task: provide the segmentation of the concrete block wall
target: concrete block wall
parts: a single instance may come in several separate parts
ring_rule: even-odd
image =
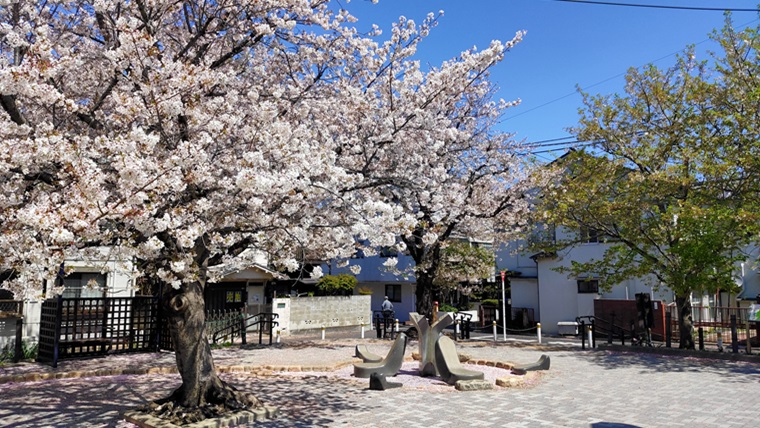
[[[327,328],[359,326],[363,323],[369,327],[371,315],[371,296],[353,295],[355,296],[328,296],[273,299],[273,311],[279,315],[279,327],[283,336],[296,331],[319,329],[323,326]]]

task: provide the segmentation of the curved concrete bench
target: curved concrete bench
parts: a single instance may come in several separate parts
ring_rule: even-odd
[[[436,365],[442,379],[449,385],[453,385],[460,380],[481,380],[485,378],[483,372],[466,369],[461,364],[453,341],[448,336],[440,336],[435,345],[435,353]]]
[[[404,333],[400,333],[394,342],[386,357],[381,362],[367,362],[354,364],[354,376],[358,378],[370,378],[372,373],[376,373],[387,376],[395,376],[399,371],[402,365],[407,341],[407,337]]]
[[[514,374],[523,375],[527,373],[527,371],[545,370],[549,370],[550,366],[550,357],[545,354],[542,354],[538,361],[535,363],[524,365],[514,366],[511,370]]]
[[[355,356],[361,359],[365,363],[376,363],[381,361],[384,358],[369,351],[366,345],[356,345],[355,352]]]

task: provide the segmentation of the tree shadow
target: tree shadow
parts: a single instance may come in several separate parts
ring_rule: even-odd
[[[178,385],[178,378],[165,375],[161,376],[112,376],[55,380],[38,382],[11,383],[0,385],[0,419],[5,427],[39,427],[43,426],[66,427],[109,427],[130,426],[121,420],[121,413],[146,403],[150,400],[160,398],[154,391],[163,391],[166,396],[171,390],[167,384]]]
[[[178,375],[122,375],[4,384],[0,385],[0,419],[3,427],[16,428],[35,428],[43,426],[64,427],[107,427],[126,428],[135,426],[123,420],[122,414],[154,400],[168,396],[181,382]],[[257,422],[257,426],[280,427],[320,426],[329,425],[340,412],[366,409],[366,405],[361,407],[351,401],[351,397],[362,394],[362,387],[326,378],[293,379],[280,377],[253,377],[245,374],[231,373],[220,376],[240,390],[254,393],[264,404],[279,407],[278,417],[270,421]]]
[[[754,383],[760,381],[760,365],[752,362],[735,361],[676,355],[665,355],[650,353],[599,351],[587,355],[589,361],[608,370],[637,368],[641,373],[668,372],[697,373],[711,373],[718,374],[726,381],[745,383]]]
[[[277,406],[279,410],[278,415],[275,419],[257,422],[255,426],[266,427],[296,427],[327,426],[336,421],[335,417],[344,412],[368,410],[367,404],[359,405],[356,398],[366,394],[366,387],[352,382],[321,376],[311,376],[300,378],[279,377],[249,378],[235,374],[231,374],[224,379],[230,381],[240,389],[246,389],[253,393],[266,404]],[[242,383],[247,380],[247,384]]]
[[[637,425],[633,425],[624,423],[606,422],[596,422],[598,423],[593,423],[589,426],[592,428],[639,428],[639,426]]]

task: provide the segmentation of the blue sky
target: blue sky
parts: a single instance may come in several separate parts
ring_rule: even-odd
[[[375,23],[388,33],[392,22],[402,15],[421,23],[428,12],[445,11],[438,25],[420,47],[417,58],[424,64],[437,65],[473,46],[486,47],[492,39],[510,40],[518,30],[527,30],[527,35],[492,72],[491,78],[500,89],[498,96],[507,100],[522,99],[522,104],[509,110],[501,126],[504,131],[515,133],[517,139],[533,142],[570,136],[566,129],[577,123],[581,97],[576,91],[576,84],[588,92],[608,94],[622,91],[625,72],[632,66],[638,67],[650,63],[663,67],[673,65],[676,54],[690,44],[697,44],[699,58],[706,58],[712,43],[706,41],[711,30],[721,28],[725,18],[721,11],[698,11],[612,6],[561,2],[550,0],[380,0],[376,5],[366,0],[341,1],[341,5],[358,18],[357,28],[364,29]],[[609,0],[618,3],[644,4],[715,8],[756,8],[759,0]],[[752,12],[733,12],[735,27],[757,26],[759,14]],[[541,160],[548,161],[564,152],[561,146],[553,153],[539,153]]]

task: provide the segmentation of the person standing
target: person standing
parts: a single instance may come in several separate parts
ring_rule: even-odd
[[[393,312],[393,305],[391,301],[389,300],[388,296],[385,296],[385,300],[382,303],[382,304],[381,308],[384,314],[389,314],[387,313]]]
[[[382,303],[381,308],[383,314],[384,332],[383,337],[387,337],[389,332],[392,332],[392,328],[394,315],[393,304],[386,295]]]

